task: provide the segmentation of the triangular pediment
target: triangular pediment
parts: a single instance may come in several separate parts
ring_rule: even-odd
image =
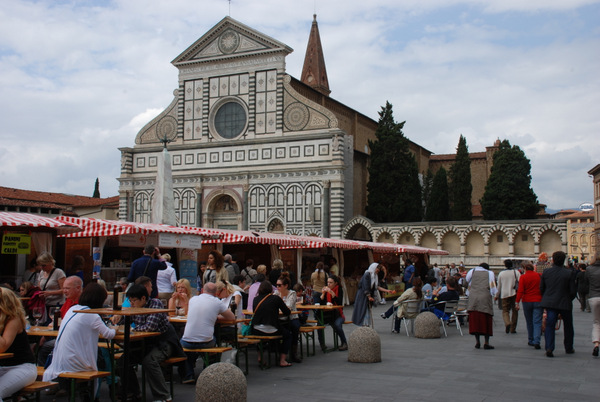
[[[204,35],[171,62],[176,66],[207,62],[231,58],[248,57],[254,55],[262,55],[272,53],[283,53],[287,55],[293,51],[290,47],[239,22],[229,17],[225,17]]]

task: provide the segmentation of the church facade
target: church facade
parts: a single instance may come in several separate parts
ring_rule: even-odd
[[[376,121],[348,107],[331,97],[316,17],[311,26],[301,79],[296,79],[286,71],[285,57],[293,51],[290,47],[229,17],[222,20],[172,61],[180,74],[171,104],[140,130],[133,146],[121,148],[121,173],[119,179],[119,219],[138,222],[150,222],[158,167],[165,143],[172,160],[173,189],[177,223],[182,225],[341,238],[350,238],[421,245],[434,248],[448,248],[454,256],[495,254],[513,255],[522,251],[517,244],[513,251],[500,247],[497,252],[489,239],[500,238],[491,227],[472,232],[470,221],[447,233],[446,222],[429,231],[421,222],[409,230],[402,225],[363,223],[367,202],[368,162],[370,157],[369,140],[375,140]],[[475,220],[481,217],[479,201],[490,173],[499,141],[484,152],[470,154],[473,190],[472,202]],[[549,246],[566,248],[564,227],[531,225],[537,229],[528,230],[527,255]],[[448,170],[456,155],[436,155],[413,142],[408,142],[422,176],[443,166]],[[549,241],[534,242],[546,230],[559,233]],[[516,229],[502,231],[511,239]]]
[[[120,217],[128,220],[149,222],[159,154],[162,150],[161,138],[171,140],[168,146],[171,157],[176,212],[179,224],[183,225],[321,235],[339,236],[343,223],[352,216],[354,191],[353,135],[341,128],[336,114],[304,95],[315,91],[285,73],[285,57],[291,52],[291,48],[230,18],[226,17],[176,58],[172,63],[179,71],[179,84],[171,104],[139,132],[134,148],[121,148],[122,167],[120,181]],[[373,122],[361,116],[366,123],[372,126]]]
[[[278,232],[291,234],[341,237],[343,225],[353,216],[365,213],[366,197],[368,141],[374,139],[377,122],[329,97],[329,90],[316,19],[313,21],[301,82],[285,71],[285,58],[292,51],[290,47],[229,17],[225,18],[171,62],[179,70],[179,82],[171,104],[137,133],[134,147],[121,148],[121,174],[119,178],[119,219],[149,222],[159,159],[165,141],[172,159],[173,186],[178,223],[182,225]],[[411,142],[411,149],[417,157],[421,170],[426,169],[430,152]]]

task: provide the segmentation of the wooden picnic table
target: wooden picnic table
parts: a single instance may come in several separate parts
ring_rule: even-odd
[[[172,309],[136,308],[131,307],[129,308],[123,308],[119,310],[114,310],[111,308],[103,308],[79,310],[73,312],[78,313],[108,315],[116,315],[123,316],[125,320],[124,324],[123,341],[123,362],[125,368],[129,367],[130,361],[130,350],[129,346],[132,339],[131,322],[131,317],[137,315],[149,315],[159,313],[167,313],[176,311]],[[122,386],[122,400],[127,400],[128,380],[128,376],[124,374],[121,378]],[[160,333],[147,333],[152,335],[148,336],[155,336]],[[133,334],[137,334],[134,330]]]
[[[332,311],[337,310],[344,307],[339,305],[316,304],[310,305],[299,305],[299,304],[295,307],[300,310],[310,310],[317,311],[320,313],[315,315],[318,323],[316,324],[319,326],[323,326],[327,325],[324,318],[324,311]],[[324,352],[329,352],[333,351],[338,350],[339,345],[338,344],[338,339],[334,330],[334,337],[333,335],[334,343],[334,347],[329,349],[324,350]]]

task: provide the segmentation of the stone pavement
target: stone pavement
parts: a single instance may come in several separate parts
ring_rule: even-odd
[[[562,329],[557,332],[557,347],[554,358],[546,358],[543,348],[538,350],[528,346],[524,318],[520,312],[517,334],[505,334],[500,312],[495,309],[494,326],[495,335],[491,339],[494,350],[474,349],[474,336],[468,335],[468,329],[463,326],[463,337],[454,326],[447,327],[448,337],[437,339],[417,339],[402,332],[398,334],[391,333],[391,319],[383,320],[379,316],[388,306],[380,306],[374,309],[375,327],[380,336],[382,345],[382,362],[370,364],[351,363],[347,361],[347,352],[332,352],[325,355],[318,350],[316,356],[305,358],[303,363],[287,368],[276,367],[263,371],[258,368],[255,351],[250,353],[250,373],[247,377],[248,387],[248,401],[273,401],[277,400],[296,401],[440,401],[449,400],[472,401],[600,401],[600,359],[592,357],[591,329],[592,315],[578,310],[574,311],[575,332],[575,355],[566,355],[562,346]],[[195,386],[176,384],[174,401],[194,401]],[[326,327],[327,346],[332,346],[332,330]],[[347,338],[356,327],[348,323],[344,327]],[[103,385],[101,400],[107,400],[107,386]],[[352,306],[344,308],[345,317],[351,317]],[[53,400],[46,396],[41,399],[47,401]]]

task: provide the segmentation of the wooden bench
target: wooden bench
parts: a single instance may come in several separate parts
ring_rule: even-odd
[[[268,361],[266,365],[264,361],[263,354],[264,348],[268,346],[273,342],[279,343],[283,337],[280,335],[247,335],[244,339],[257,340],[260,342],[257,344],[259,351],[259,364],[261,369],[268,369],[271,365],[271,354],[268,348],[267,350]],[[278,348],[275,348],[275,358],[277,359],[279,355]]]
[[[55,382],[49,382],[36,380],[36,381],[20,390],[17,394],[13,395],[12,400],[17,401],[20,396],[26,395],[30,394],[35,393],[36,402],[40,402],[41,398],[40,394],[42,390],[44,390],[57,387],[59,383]]]
[[[319,326],[316,325],[312,326],[302,326],[299,328],[300,340],[300,352],[301,358],[303,358],[302,335],[306,341],[306,349],[307,357],[311,356],[309,344],[309,341],[312,340],[312,355],[314,356],[316,353],[315,339],[315,335],[314,331],[319,330],[323,330],[326,326]]]
[[[245,370],[243,374],[248,375],[249,371],[248,352],[249,347],[253,345],[257,345],[261,343],[260,339],[237,338],[236,342],[236,346],[237,352],[235,356],[236,364],[240,368],[239,361],[239,354],[243,354],[245,358]]]
[[[160,363],[161,366],[167,369],[168,373],[168,379],[170,387],[170,394],[173,399],[174,397],[174,390],[173,369],[173,365],[187,360],[187,357],[173,357],[166,359]],[[146,389],[145,371],[142,364],[142,386],[143,388],[142,392],[143,398],[145,401]],[[115,354],[115,361],[117,358]]]
[[[80,371],[76,372],[66,372],[59,374],[59,378],[71,379],[70,396],[70,401],[74,402],[76,398],[75,392],[75,388],[76,382],[86,382],[91,383],[90,387],[90,396],[91,400],[95,400],[95,394],[96,390],[94,386],[94,380],[101,378],[107,377],[111,376],[111,372],[105,371]]]
[[[224,352],[232,350],[232,347],[213,347],[209,348],[201,348],[197,349],[187,348],[183,348],[184,352],[189,353],[201,354],[205,367],[206,367],[213,363],[210,359],[211,355],[224,353]]]

